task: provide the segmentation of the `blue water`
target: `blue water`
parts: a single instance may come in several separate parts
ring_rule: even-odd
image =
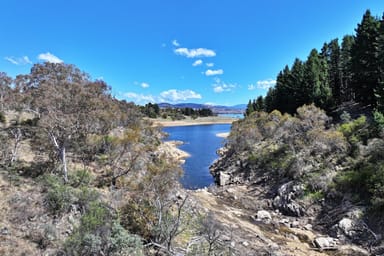
[[[192,157],[187,158],[183,166],[184,172],[181,182],[184,187],[188,189],[196,189],[206,187],[215,182],[209,171],[209,167],[217,157],[216,151],[223,146],[225,139],[216,136],[217,133],[229,132],[231,125],[229,124],[215,124],[211,125],[202,125],[188,126],[166,127],[162,129],[169,134],[168,140],[177,140],[185,142],[179,148],[189,153]]]

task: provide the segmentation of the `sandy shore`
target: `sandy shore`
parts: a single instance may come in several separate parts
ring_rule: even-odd
[[[196,119],[188,118],[181,120],[177,120],[173,121],[169,119],[161,119],[159,118],[155,119],[151,119],[152,122],[153,120],[154,126],[162,126],[166,127],[179,126],[203,125],[216,124],[232,124],[233,122],[238,120],[237,118],[219,117],[201,117]]]
[[[184,163],[185,159],[186,158],[190,157],[190,154],[178,148],[183,142],[179,141],[164,141],[166,142],[162,142],[158,149],[160,152],[165,154],[166,156],[179,161],[182,163]]]
[[[227,138],[229,136],[229,132],[225,132],[223,133],[217,133],[216,136],[222,138]]]

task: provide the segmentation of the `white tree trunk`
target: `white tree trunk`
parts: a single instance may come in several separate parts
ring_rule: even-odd
[[[63,146],[60,151],[60,159],[62,163],[63,167],[63,172],[64,182],[67,183],[68,181],[68,173],[66,159],[66,150],[64,146]]]

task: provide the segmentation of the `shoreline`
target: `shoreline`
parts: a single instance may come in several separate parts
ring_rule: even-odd
[[[202,125],[223,124],[231,124],[234,122],[239,120],[238,118],[218,117],[203,117],[195,119],[188,118],[181,120],[160,119],[159,118],[155,119],[148,119],[153,122],[153,126],[173,127],[178,126],[185,126]]]

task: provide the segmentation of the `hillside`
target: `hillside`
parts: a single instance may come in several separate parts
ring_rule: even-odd
[[[218,185],[236,192],[240,184],[240,191],[245,189],[246,195],[255,198],[259,203],[255,208],[255,202],[246,200],[239,196],[238,207],[244,209],[252,209],[255,213],[259,210],[274,212],[293,217],[303,227],[308,224],[315,230],[320,231],[330,239],[337,239],[337,246],[353,243],[375,253],[382,254],[384,223],[380,217],[383,213],[383,181],[382,177],[384,160],[381,153],[384,148],[383,131],[377,133],[378,124],[383,129],[381,122],[369,121],[363,116],[353,120],[344,120],[335,126],[323,111],[311,105],[298,108],[296,116],[284,115],[276,110],[268,114],[263,112],[255,112],[243,120],[236,122],[233,126],[226,145],[220,152],[220,158],[210,167]]]

